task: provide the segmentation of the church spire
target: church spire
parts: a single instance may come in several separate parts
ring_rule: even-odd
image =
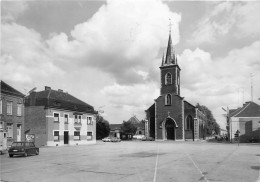
[[[165,65],[164,64],[164,53],[163,51],[162,61],[162,65],[161,66]]]
[[[171,35],[170,33],[169,36],[167,50],[164,64],[168,65],[171,64],[176,64],[175,54],[173,50]]]

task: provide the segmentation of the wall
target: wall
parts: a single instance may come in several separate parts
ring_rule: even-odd
[[[46,113],[47,131],[47,145],[50,146],[60,146],[64,145],[64,131],[68,131],[69,133],[69,141],[68,145],[78,145],[96,143],[96,116],[92,114],[84,114],[82,115],[81,124],[75,124],[74,122],[74,118],[73,111],[60,110],[54,109],[46,109]],[[80,131],[80,140],[74,140],[74,131]],[[59,131],[59,141],[54,141],[54,131]],[[58,113],[59,115],[59,123],[55,122],[54,121],[54,113]],[[93,125],[87,125],[87,117],[92,117],[93,123]],[[68,124],[64,123],[65,119],[64,115],[66,114],[70,115],[69,116],[69,119]],[[87,139],[87,132],[92,132],[92,138],[91,140]]]
[[[47,132],[46,128],[47,128],[46,124],[45,111],[44,106],[27,106],[29,107],[25,107],[25,131],[28,130],[30,130],[31,131],[27,134],[34,135],[35,135],[35,138],[34,138],[36,146],[45,146],[47,143]]]

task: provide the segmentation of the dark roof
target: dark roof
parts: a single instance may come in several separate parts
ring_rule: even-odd
[[[80,112],[95,113],[96,115],[96,112],[92,106],[84,102],[69,94],[62,91],[58,91],[50,89],[38,92],[33,92],[28,96],[26,97],[25,102],[25,106],[44,106],[47,108],[53,108],[62,109]]]
[[[260,117],[260,106],[257,104],[251,101],[250,102],[246,102],[243,106],[242,108],[237,108],[239,109],[233,110],[232,109],[228,112],[230,112],[230,117]]]
[[[140,123],[140,122],[136,116],[132,116],[128,121],[129,121],[134,124]]]
[[[1,79],[1,83],[0,90],[1,88],[1,93],[5,94],[10,95],[21,97],[24,97],[25,95],[15,89],[3,81]]]
[[[111,131],[114,130],[115,130],[119,129],[120,131],[122,124],[110,124],[109,126]]]

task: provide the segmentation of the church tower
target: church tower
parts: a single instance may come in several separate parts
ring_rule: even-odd
[[[169,35],[167,50],[166,55],[163,55],[162,59],[162,63],[160,67],[161,73],[161,88],[160,92],[161,96],[165,96],[166,97],[166,103],[169,102],[169,105],[171,105],[171,99],[169,100],[167,99],[167,95],[169,95],[169,97],[172,97],[174,95],[179,95],[180,97],[180,68],[178,65],[177,58],[173,49],[171,36],[171,32]]]

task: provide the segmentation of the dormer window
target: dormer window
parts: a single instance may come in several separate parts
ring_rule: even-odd
[[[165,85],[169,85],[172,84],[172,77],[171,73],[167,73],[165,76]]]
[[[171,105],[172,103],[171,94],[167,94],[165,97],[165,105]]]

